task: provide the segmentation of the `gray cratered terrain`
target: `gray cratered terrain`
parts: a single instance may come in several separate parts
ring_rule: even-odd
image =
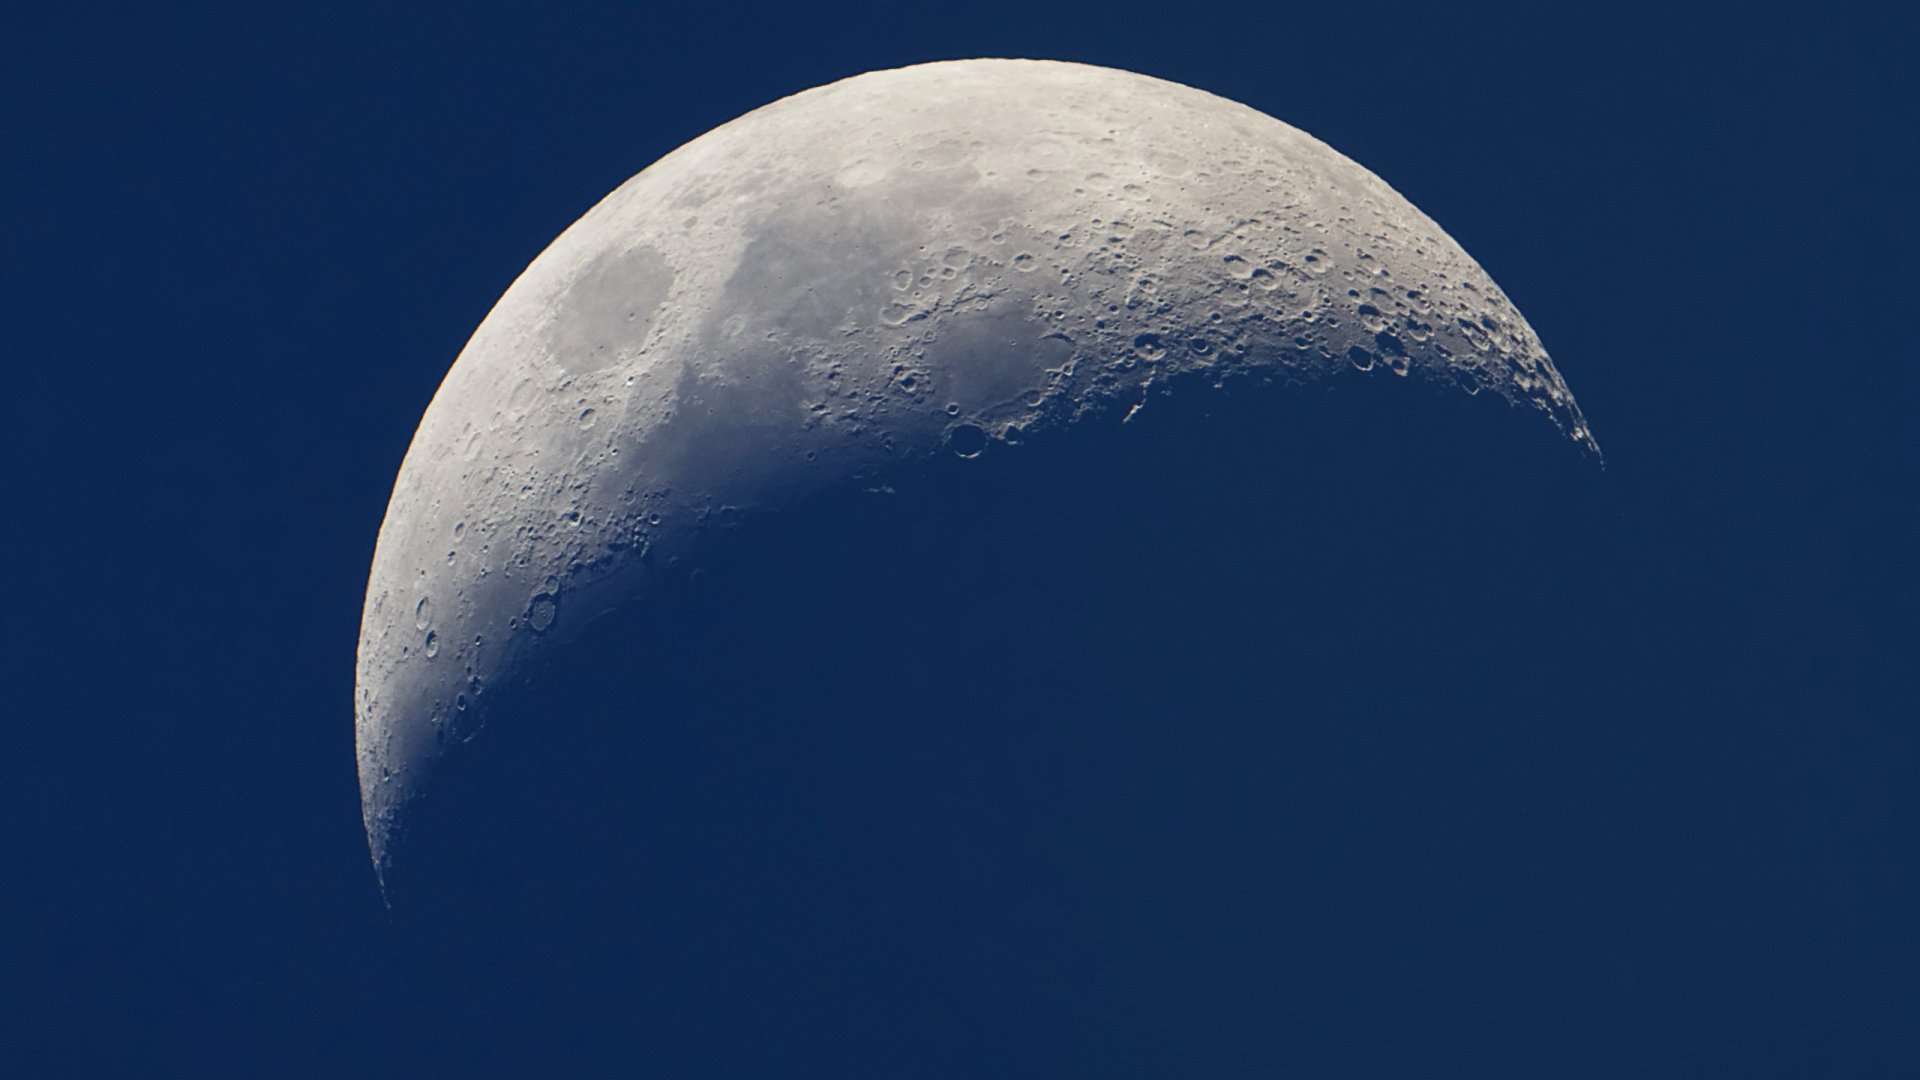
[[[501,711],[495,683],[567,644],[599,615],[644,605],[671,569],[696,565],[714,522],[745,520],[924,463],[1013,459],[1039,441],[1134,427],[1181,398],[1253,383],[1303,395],[1337,385],[1364,395],[1422,383],[1446,395],[1497,398],[1597,458],[1589,428],[1532,329],[1485,272],[1437,225],[1369,171],[1286,123],[1197,89],[1121,71],[1051,61],[980,60],[936,63],[852,77],[769,104],[690,142],[633,177],[568,228],[510,287],[466,345],[425,414],[398,476],[372,565],[357,660],[358,760],[366,829],[384,875],[418,805],[433,802],[440,762],[492,739],[532,738],[549,717]]]

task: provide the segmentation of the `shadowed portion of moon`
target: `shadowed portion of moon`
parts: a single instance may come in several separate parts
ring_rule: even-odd
[[[1515,988],[1500,1022],[1555,1023],[1521,987],[1558,977],[1515,943],[1581,911],[1578,861],[1540,853],[1600,841],[1597,788],[1554,760],[1523,777],[1487,773],[1488,747],[1526,740],[1590,674],[1550,643],[1580,624],[1572,575],[1605,549],[1589,501],[1598,447],[1538,339],[1496,286],[1440,229],[1369,173],[1279,121],[1184,86],[1076,64],[969,60],[866,75],[775,103],[689,143],[608,196],[527,269],[475,334],[421,423],[381,530],[359,648],[358,713],[362,797],[377,869],[409,936],[472,974],[453,1010],[485,1028],[644,1040],[651,1063],[679,1075],[765,1075],[795,1054],[857,1074],[1241,1071],[1303,1061],[1261,1034],[1280,1015],[1297,1041],[1364,1040],[1359,1018],[1384,1014],[1430,1038],[1471,1040],[1492,1021],[1443,995],[1447,964],[1511,964]],[[1523,851],[1546,875],[1518,881],[1505,868]]]
[[[698,561],[661,564],[647,602],[610,611],[494,688],[502,714],[528,718],[540,737],[479,740],[450,758],[388,879],[402,925],[476,996],[453,1007],[475,1025],[604,1052],[644,1037],[647,1061],[684,1075],[754,1075],[796,1058],[866,1072],[975,1076],[1018,1046],[1012,1075],[1166,1075],[1340,1060],[1363,1065],[1383,1034],[1482,1055],[1513,1025],[1564,1026],[1551,993],[1621,947],[1587,889],[1618,870],[1606,811],[1617,781],[1579,759],[1606,736],[1577,701],[1595,674],[1568,648],[1604,530],[1584,501],[1590,469],[1500,404],[1409,389],[1395,401],[1250,387],[1210,397],[1171,395],[1093,438],[1044,432],[1015,451],[997,442],[853,482],[779,514],[709,522]],[[1454,1000],[1448,986],[1467,969],[1494,999]]]

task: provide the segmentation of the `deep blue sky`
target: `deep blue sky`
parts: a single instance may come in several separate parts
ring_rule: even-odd
[[[20,1048],[49,1071],[174,1073],[168,1062],[275,1058],[349,1065],[377,1051],[361,1021],[386,1007],[384,923],[360,832],[351,741],[352,654],[373,539],[412,427],[467,336],[522,267],[595,200],[674,146],[773,98],[867,69],[977,55],[1053,57],[1135,69],[1238,99],[1314,134],[1383,177],[1446,228],[1502,285],[1539,332],[1587,412],[1645,540],[1654,608],[1619,634],[1673,622],[1713,635],[1698,681],[1646,706],[1670,711],[1675,741],[1717,743],[1736,774],[1727,815],[1763,823],[1738,835],[1780,838],[1778,933],[1804,912],[1819,950],[1755,935],[1756,978],[1781,980],[1824,1011],[1797,1025],[1761,1009],[1714,1067],[1673,1075],[1890,1076],[1920,1073],[1909,917],[1920,838],[1911,698],[1890,672],[1890,628],[1913,594],[1887,557],[1902,540],[1895,507],[1912,504],[1899,399],[1913,348],[1872,328],[1908,299],[1882,291],[1883,198],[1869,152],[1911,131],[1884,127],[1874,32],[1817,4],[1788,19],[1589,13],[1506,17],[1437,4],[1406,13],[1374,5],[454,5],[369,8],[354,4],[10,13],[0,25],[8,222],[0,278],[11,334],[5,364],[4,665],[16,792],[7,883],[25,956],[0,967],[34,1005],[0,1025],[0,1059]]]

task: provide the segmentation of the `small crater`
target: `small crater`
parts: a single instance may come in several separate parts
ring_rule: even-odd
[[[535,632],[544,632],[552,626],[557,616],[557,602],[554,596],[547,594],[540,594],[533,597],[528,610],[527,623]]]
[[[863,160],[854,163],[843,169],[836,175],[836,182],[841,186],[849,188],[866,187],[884,178],[887,171],[881,164],[868,160]]]
[[[439,650],[439,640],[436,632],[429,631],[426,635],[424,642],[425,655],[430,659],[437,657]]]
[[[960,424],[951,429],[948,434],[948,445],[957,456],[970,459],[977,457],[984,451],[987,443],[987,436],[983,429],[974,424]]]
[[[1037,262],[1032,254],[1025,252],[1015,254],[1011,264],[1014,270],[1022,272],[1031,272],[1037,268]]]
[[[428,597],[422,597],[417,603],[415,611],[415,623],[417,629],[424,630],[431,626],[433,611],[432,600]]]
[[[1147,150],[1145,157],[1148,164],[1160,175],[1178,177],[1191,171],[1191,162],[1183,155],[1173,151],[1155,148]]]
[[[1151,333],[1144,333],[1137,336],[1134,340],[1134,347],[1136,351],[1142,358],[1148,361],[1157,361],[1165,355],[1165,348],[1159,336]]]
[[[1476,350],[1484,353],[1491,351],[1492,343],[1482,328],[1477,324],[1465,318],[1457,319],[1462,334]]]

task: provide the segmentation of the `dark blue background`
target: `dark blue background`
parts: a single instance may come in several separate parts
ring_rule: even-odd
[[[1821,6],[1792,19],[1492,13],[1353,5],[527,5],[366,8],[356,4],[13,13],[1,29],[7,220],[0,283],[5,309],[3,702],[18,810],[7,824],[11,1010],[0,1019],[0,1070],[16,1075],[222,1068],[372,1069],[407,1039],[460,1038],[379,1021],[407,1010],[360,829],[352,747],[352,654],[375,531],[414,424],[466,337],[521,268],[597,198],[676,145],[771,99],[867,69],[972,55],[1048,56],[1128,68],[1211,90],[1304,128],[1379,174],[1449,230],[1497,279],[1541,334],[1593,422],[1637,540],[1645,609],[1616,629],[1690,652],[1679,683],[1645,702],[1687,760],[1718,763],[1698,778],[1705,832],[1693,873],[1756,865],[1729,842],[1768,851],[1747,906],[1714,923],[1712,953],[1728,988],[1648,1052],[1647,1075],[1887,1076],[1920,1074],[1911,913],[1920,825],[1912,700],[1890,665],[1912,661],[1894,633],[1913,595],[1892,554],[1910,547],[1903,405],[1911,335],[1881,332],[1912,299],[1886,284],[1901,262],[1882,211],[1911,197],[1872,172],[1875,149],[1912,135],[1885,122],[1884,33]],[[1660,832],[1624,802],[1622,830]],[[1765,987],[1793,987],[1789,1008],[1769,1006]]]

